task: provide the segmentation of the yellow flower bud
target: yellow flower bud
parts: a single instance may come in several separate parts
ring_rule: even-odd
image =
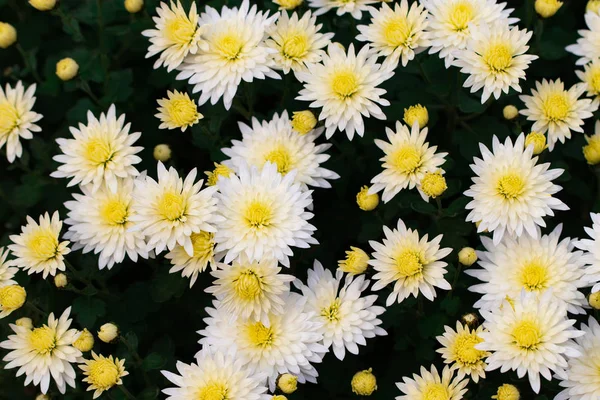
[[[376,193],[372,194],[368,194],[369,186],[362,186],[360,192],[357,194],[356,199],[358,205],[361,210],[366,211],[372,211],[378,206],[379,202],[379,195]]]
[[[583,147],[583,153],[586,160],[590,165],[595,165],[600,163],[600,134],[595,134],[589,137],[587,135],[585,138],[588,144]]]
[[[535,0],[535,9],[538,14],[543,18],[549,18],[555,15],[558,10],[560,9],[564,2],[557,0]]]
[[[461,264],[467,266],[471,266],[478,260],[476,252],[473,248],[469,247],[465,247],[459,251],[458,255],[458,259]]]
[[[207,174],[207,179],[206,183],[208,186],[212,186],[216,185],[220,177],[224,177],[226,178],[230,176],[233,172],[230,168],[223,164],[214,163],[215,169],[212,171],[205,171],[206,176]]]
[[[359,248],[352,246],[350,248],[351,250],[345,252],[346,258],[337,262],[340,270],[354,275],[364,273],[368,266],[369,256],[366,252]]]
[[[590,294],[590,295],[588,300],[591,307],[598,310],[599,308],[600,310],[600,291]]]
[[[520,400],[520,394],[518,390],[514,385],[508,384],[504,384],[499,387],[496,395],[492,396],[492,399],[501,400]]]
[[[29,0],[30,5],[31,5],[38,10],[43,11],[47,11],[51,10],[56,6],[57,0]]]
[[[171,157],[171,150],[169,145],[165,144],[160,144],[156,146],[155,147],[153,153],[155,160],[159,161],[164,162],[168,161]]]
[[[68,282],[67,276],[61,272],[54,277],[54,283],[57,288],[62,288],[66,286],[67,286]]]
[[[508,105],[504,107],[503,111],[503,115],[506,120],[511,120],[515,119],[518,115],[518,109],[513,105]]]
[[[589,0],[586,6],[586,12],[589,12],[600,13],[600,0]]]
[[[422,192],[427,196],[435,199],[444,193],[447,188],[447,184],[445,179],[443,175],[439,172],[432,173],[428,172],[424,176],[421,181],[419,186]]]
[[[21,286],[17,285],[8,285],[0,288],[0,307],[2,311],[3,316],[7,315],[23,306],[25,302],[26,298],[26,293],[25,289]]]
[[[533,155],[537,155],[547,148],[546,141],[546,135],[538,132],[531,132],[526,136],[525,141],[525,146],[526,148],[533,144]]]
[[[478,324],[478,318],[476,314],[474,313],[467,313],[461,317],[461,321],[465,324],[472,328],[475,328]]]
[[[68,57],[60,60],[56,65],[56,74],[60,79],[64,81],[68,81],[72,79],[77,76],[79,70],[79,66],[77,62],[73,59]]]
[[[100,329],[97,334],[100,340],[106,343],[110,343],[117,339],[119,335],[119,329],[115,324],[111,323],[106,323],[100,327]]]
[[[23,318],[17,319],[15,322],[16,325],[19,326],[23,327],[30,330],[33,329],[33,323],[31,319],[32,318],[24,317]]]
[[[91,332],[85,328],[80,332],[79,338],[73,342],[73,346],[82,352],[90,351],[93,347],[95,342],[94,337]]]
[[[272,0],[275,4],[279,5],[280,9],[291,10],[295,9],[303,3],[303,0]]]
[[[287,397],[283,395],[273,395],[271,399],[272,400],[287,400]]]
[[[357,372],[353,377],[351,382],[352,390],[354,393],[360,396],[369,396],[377,389],[377,385],[376,378],[372,372],[372,368],[368,368],[370,369]]]
[[[35,399],[36,400],[50,400],[50,397],[48,395],[44,394],[38,394]]]
[[[17,40],[17,32],[15,28],[11,25],[7,23],[0,22],[0,48],[5,49],[14,44]]]
[[[277,381],[277,386],[283,393],[287,394],[291,394],[297,390],[297,376],[287,373],[283,373],[285,374],[280,375]]]
[[[426,126],[429,120],[429,117],[427,108],[419,104],[415,104],[417,105],[411,106],[407,109],[404,109],[404,116],[403,118],[405,123],[411,128],[416,121],[421,129]]]
[[[317,124],[317,119],[313,113],[309,110],[303,110],[305,111],[294,112],[291,122],[291,125],[293,129],[302,135],[306,134],[313,130]]]
[[[144,2],[143,0],[124,0],[124,5],[126,9],[129,13],[136,13],[140,11],[143,8]]]

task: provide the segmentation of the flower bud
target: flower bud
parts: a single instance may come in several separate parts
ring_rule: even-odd
[[[587,135],[585,138],[588,144],[583,147],[583,153],[586,160],[588,164],[593,165],[600,163],[600,134],[595,134],[589,137]]]
[[[0,48],[5,49],[14,44],[17,40],[17,32],[15,28],[11,25],[7,23],[0,22]]]
[[[68,81],[72,79],[77,76],[79,69],[79,65],[74,59],[66,57],[59,61],[56,65],[56,75],[63,81]]]
[[[106,323],[100,327],[100,329],[97,334],[100,340],[106,343],[110,343],[114,341],[118,338],[119,334],[119,329],[115,324],[111,323]]]
[[[143,8],[144,2],[143,0],[124,0],[124,5],[126,9],[128,12],[133,14],[139,12]]]
[[[368,266],[369,256],[366,252],[359,248],[351,246],[350,251],[346,251],[346,259],[338,261],[338,265],[340,270],[348,273],[353,275],[360,274],[365,272]]]
[[[297,389],[297,376],[287,373],[283,373],[285,374],[280,375],[277,381],[277,386],[283,393],[288,394],[294,393]]]
[[[153,153],[155,160],[159,161],[164,162],[168,161],[171,157],[171,150],[169,145],[165,144],[160,144],[156,146],[155,147]]]
[[[600,309],[600,290],[599,292],[591,293],[588,299],[589,303],[591,307],[597,310]]]
[[[536,132],[531,132],[526,136],[525,141],[525,146],[526,148],[533,144],[533,155],[537,155],[547,148],[546,142],[546,138],[545,134],[540,133]]]
[[[429,117],[427,108],[419,104],[413,105],[415,106],[411,106],[407,109],[404,109],[404,116],[403,118],[405,123],[411,128],[416,121],[420,129],[424,128],[427,124],[429,120]]]
[[[518,115],[518,109],[513,105],[508,105],[504,107],[503,111],[503,115],[506,120],[511,120],[515,119]]]
[[[520,394],[518,390],[514,385],[508,384],[504,384],[499,387],[496,395],[492,396],[492,399],[501,400],[520,400]]]
[[[302,135],[306,134],[313,130],[317,124],[317,119],[313,113],[309,110],[303,110],[305,111],[294,112],[291,122],[291,125],[293,129]]]
[[[360,396],[369,396],[377,389],[377,385],[376,378],[372,372],[372,368],[368,368],[370,369],[357,372],[353,377],[351,382],[352,390],[354,393]]]
[[[25,289],[21,286],[17,285],[9,285],[0,288],[0,308],[2,311],[2,317],[6,316],[18,309],[22,307],[25,302],[26,298],[26,293]]]
[[[30,330],[33,328],[33,323],[31,319],[31,318],[26,317],[22,317],[22,318],[16,320],[15,323],[18,326],[20,326]]]
[[[439,172],[431,173],[432,172],[427,172],[422,179],[419,186],[422,192],[427,196],[435,199],[440,196],[445,192],[447,188],[447,184],[445,179],[443,175]]]
[[[67,287],[68,281],[67,276],[63,273],[58,273],[54,278],[54,283],[57,288],[64,288],[66,285]]]
[[[91,350],[93,348],[95,340],[91,332],[85,328],[81,331],[77,340],[73,344],[73,346],[82,352],[86,352]]]
[[[53,9],[56,6],[57,0],[29,0],[29,4],[33,6],[35,8],[40,11],[49,11]]]
[[[273,0],[275,4],[279,5],[280,9],[291,10],[295,9],[303,3],[303,0]]]
[[[230,168],[223,164],[214,163],[215,169],[212,171],[205,171],[206,176],[207,174],[207,179],[206,183],[208,186],[212,186],[216,185],[220,177],[224,177],[226,178],[230,176],[233,172]]]
[[[473,248],[469,247],[465,247],[459,251],[458,255],[458,259],[461,264],[468,267],[472,265],[478,260],[476,252]]]
[[[543,18],[549,18],[555,15],[558,10],[560,9],[564,2],[557,0],[535,0],[535,11]]]
[[[356,200],[358,205],[361,210],[366,211],[372,211],[378,206],[379,202],[379,195],[376,193],[372,194],[368,194],[369,186],[363,186],[358,194],[357,193]]]

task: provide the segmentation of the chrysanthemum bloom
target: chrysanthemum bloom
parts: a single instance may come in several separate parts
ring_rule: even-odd
[[[447,185],[445,177],[443,175],[446,171],[439,169],[434,172],[429,172],[425,173],[423,177],[417,185],[417,189],[423,200],[428,202],[430,198],[434,199],[442,195],[447,189]]]
[[[158,129],[179,129],[183,132],[203,118],[202,114],[198,112],[196,103],[191,99],[187,93],[176,91],[166,93],[169,98],[163,98],[158,100],[159,107],[156,116],[161,122]]]
[[[420,104],[416,104],[404,109],[403,122],[411,128],[416,122],[421,130],[423,128],[427,125],[429,119],[428,109]]]
[[[226,109],[230,109],[233,99],[242,80],[246,82],[251,82],[255,79],[263,79],[267,76],[276,79],[281,77],[273,71],[271,57],[275,51],[265,45],[266,30],[277,20],[278,13],[269,17],[268,13],[258,12],[256,4],[251,7],[249,0],[244,0],[239,8],[233,8],[223,7],[220,14],[210,6],[206,6],[205,13],[201,14],[198,24],[206,28],[203,35],[208,45],[207,49],[201,48],[195,56],[189,56],[179,68],[181,72],[177,75],[177,79],[182,80],[189,79],[189,83],[194,85],[193,92],[201,92],[199,103],[201,105],[209,101],[214,105],[222,98]]]
[[[587,96],[592,97],[596,97],[600,95],[600,59],[596,59],[591,62],[585,65],[583,71],[577,69],[575,72],[578,77],[586,86]]]
[[[217,244],[215,251],[226,251],[225,263],[229,263],[243,253],[251,261],[258,261],[265,257],[275,258],[285,266],[289,266],[289,256],[293,255],[291,247],[307,248],[312,244],[318,243],[312,236],[316,228],[307,221],[314,216],[305,209],[312,205],[311,191],[303,191],[301,184],[295,183],[295,170],[283,176],[278,173],[276,164],[266,163],[260,171],[257,167],[240,166],[238,174],[219,179],[217,186],[219,190],[216,195],[219,202],[218,212],[220,217],[216,227],[215,240]]]
[[[281,274],[281,270],[276,260],[263,258],[259,261],[249,261],[243,255],[231,265],[221,265],[221,268],[210,273],[216,278],[212,285],[204,290],[208,293],[212,293],[220,302],[220,306],[224,312],[238,316],[243,319],[251,319],[268,323],[268,313],[281,314],[289,291],[289,283],[295,279],[293,275]]]
[[[321,325],[320,330],[323,334],[323,345],[328,349],[333,347],[333,352],[338,359],[343,360],[345,356],[346,350],[355,355],[359,353],[359,345],[366,345],[366,339],[388,334],[379,326],[382,322],[378,317],[384,312],[386,308],[374,305],[378,295],[362,296],[362,292],[368,288],[370,281],[363,275],[354,278],[348,275],[343,282],[343,272],[338,270],[334,277],[330,270],[325,270],[320,262],[315,259],[313,269],[308,270],[307,285],[301,283],[297,285],[302,291],[305,302],[305,312],[312,314]]]
[[[215,169],[212,171],[206,171],[204,172],[207,177],[207,183],[206,181],[207,186],[213,186],[217,184],[218,180],[222,177],[228,178],[230,175],[234,173],[232,169],[221,163],[214,163]]]
[[[123,385],[122,377],[129,375],[124,366],[125,359],[112,358],[113,356],[106,357],[102,355],[98,355],[92,351],[92,360],[83,360],[83,364],[79,365],[85,376],[82,381],[89,384],[87,391],[94,390],[93,399],[97,398],[104,392],[116,385]]]
[[[398,304],[411,295],[417,297],[420,291],[428,300],[433,301],[436,295],[435,287],[446,290],[450,290],[452,286],[444,279],[447,263],[440,260],[449,254],[453,250],[449,248],[440,248],[441,235],[436,236],[432,241],[428,241],[428,235],[424,235],[421,239],[417,230],[408,229],[400,218],[396,229],[390,230],[387,226],[383,227],[385,238],[382,243],[372,241],[368,242],[375,251],[372,255],[373,259],[368,262],[378,272],[372,277],[377,282],[372,286],[373,291],[379,290],[394,282],[392,292],[385,301],[388,307],[398,300]]]
[[[82,352],[86,352],[91,350],[93,348],[95,340],[93,335],[88,329],[84,328],[79,334],[78,338],[73,342],[73,346]]]
[[[61,164],[56,171],[52,172],[51,176],[57,178],[71,178],[67,186],[84,185],[91,184],[91,192],[95,193],[102,185],[106,185],[112,192],[116,192],[118,178],[136,177],[140,174],[134,165],[140,162],[141,158],[135,155],[144,149],[133,145],[141,136],[141,132],[129,133],[130,123],[125,124],[125,114],[121,114],[117,120],[115,106],[111,105],[107,113],[102,113],[98,120],[89,110],[87,115],[88,123],[84,125],[80,123],[78,128],[69,127],[73,139],[60,138],[56,140],[60,147],[62,154],[57,155],[52,158]]]
[[[305,190],[308,186],[329,188],[332,186],[326,179],[338,179],[339,175],[332,171],[320,166],[331,157],[324,152],[331,147],[330,143],[316,145],[316,141],[323,132],[324,128],[318,128],[304,135],[300,135],[293,130],[287,112],[285,111],[279,116],[276,112],[270,121],[259,122],[256,118],[252,118],[252,127],[240,122],[239,127],[242,134],[242,140],[232,140],[232,147],[220,149],[225,154],[231,158],[222,163],[236,171],[243,165],[255,166],[261,168],[265,163],[270,162],[277,165],[277,171],[284,176],[292,170],[296,170],[295,183],[300,183]]]
[[[25,374],[25,387],[31,383],[39,387],[44,394],[48,392],[51,379],[54,380],[60,393],[65,394],[67,384],[74,388],[76,374],[72,364],[82,361],[82,353],[71,345],[77,339],[78,333],[76,329],[69,329],[72,321],[69,317],[70,307],[63,312],[59,319],[55,318],[53,312],[49,315],[47,324],[33,329],[11,324],[9,325],[15,334],[9,335],[7,340],[0,343],[1,348],[12,350],[2,359],[7,362],[4,368],[8,370],[19,366],[18,376]]]
[[[569,358],[566,370],[567,379],[563,378],[559,384],[565,389],[556,396],[553,400],[591,400],[600,397],[600,324],[590,315],[588,325],[581,323],[581,330],[586,333],[581,337],[575,339],[577,346],[577,350],[581,355],[578,357]]]
[[[533,391],[538,394],[541,385],[540,375],[551,381],[553,372],[562,379],[567,379],[566,369],[568,357],[576,357],[581,355],[572,339],[584,335],[582,331],[576,330],[572,327],[576,321],[567,319],[567,305],[553,297],[549,291],[540,296],[534,293],[529,293],[524,290],[517,298],[506,298],[502,306],[490,311],[481,310],[481,313],[485,320],[483,324],[484,330],[480,335],[484,341],[476,345],[477,349],[493,352],[486,360],[488,364],[486,371],[500,369],[504,372],[511,370],[516,371],[519,378],[523,378],[527,374]]]
[[[345,252],[346,258],[343,260],[338,261],[338,267],[340,271],[345,272],[351,275],[357,275],[365,272],[368,267],[369,255],[363,250],[357,247],[350,246],[350,250]]]
[[[439,53],[439,57],[445,60],[445,65],[448,69],[452,64],[456,51],[465,49],[474,29],[497,22],[501,22],[508,26],[518,21],[518,18],[509,18],[513,9],[505,9],[506,3],[497,4],[495,0],[422,0],[421,2],[429,12],[428,19],[427,35],[431,46],[429,53]]]
[[[404,395],[395,397],[396,400],[436,400],[440,399],[449,400],[461,400],[467,391],[466,387],[469,381],[468,379],[462,380],[454,375],[453,371],[447,366],[443,369],[441,377],[433,364],[430,371],[421,366],[420,371],[420,375],[413,374],[413,378],[403,377],[403,381],[395,384]]]
[[[560,239],[562,225],[560,224],[548,235],[539,236],[535,239],[525,234],[517,238],[506,235],[498,245],[494,245],[493,241],[485,236],[480,236],[486,251],[479,252],[481,269],[472,268],[464,272],[483,282],[472,286],[468,290],[477,293],[481,293],[482,297],[475,303],[474,307],[489,311],[493,310],[501,306],[506,298],[517,298],[523,289],[539,296],[548,291],[558,300],[565,303],[569,312],[576,314],[584,314],[586,303],[585,295],[578,290],[589,285],[584,275],[584,263],[581,251],[574,251],[573,241],[569,238]]]
[[[219,351],[227,352],[234,346],[237,350],[236,358],[243,361],[244,369],[251,374],[265,374],[268,378],[269,387],[273,391],[276,385],[276,378],[283,373],[290,373],[296,375],[300,383],[311,382],[316,383],[317,371],[312,364],[321,362],[327,350],[322,344],[323,336],[320,328],[321,324],[314,319],[312,315],[303,311],[304,298],[296,293],[288,293],[282,314],[268,314],[268,324],[254,319],[245,320],[238,316],[225,311],[218,302],[214,302],[215,308],[206,308],[209,317],[203,320],[207,325],[205,329],[197,332],[204,337],[199,341],[205,348],[209,346]]]
[[[166,249],[173,250],[176,245],[181,245],[189,256],[195,255],[191,234],[195,233],[215,231],[213,214],[217,211],[217,202],[215,197],[216,187],[208,187],[201,190],[203,180],[195,182],[197,172],[195,168],[183,180],[172,166],[168,171],[162,163],[158,161],[158,181],[147,176],[135,181],[135,188],[133,192],[132,213],[129,220],[135,225],[130,229],[139,231],[147,237],[148,251],[155,250],[157,254]]]
[[[443,347],[435,350],[442,355],[445,363],[450,365],[452,371],[457,370],[457,379],[461,379],[468,375],[476,384],[480,379],[485,379],[485,372],[486,364],[484,360],[490,353],[475,348],[475,346],[484,340],[479,336],[483,330],[482,326],[475,329],[471,329],[457,321],[455,330],[448,326],[444,326],[444,333],[436,338]]]
[[[19,80],[14,88],[7,83],[5,89],[0,86],[0,149],[6,145],[6,153],[8,161],[11,163],[17,158],[21,158],[23,149],[19,138],[27,140],[33,137],[32,132],[40,132],[41,128],[34,123],[42,119],[42,115],[32,111],[34,105],[36,100],[34,96],[36,89],[36,84],[31,85],[25,92],[22,82]]]
[[[410,128],[397,121],[396,126],[396,131],[386,127],[387,142],[380,139],[375,139],[375,144],[386,154],[380,160],[384,170],[371,180],[372,185],[368,192],[371,194],[383,191],[382,199],[385,203],[389,201],[403,189],[414,189],[423,178],[427,172],[436,172],[445,161],[446,153],[436,153],[437,146],[430,146],[426,141],[428,129],[424,127],[421,131],[416,123]]]
[[[26,291],[22,286],[16,285],[8,285],[0,287],[0,319],[5,317],[9,315],[14,311],[22,307],[26,300],[27,295]]]
[[[544,151],[548,147],[546,144],[546,138],[545,134],[533,131],[525,136],[525,141],[524,145],[527,147],[532,146],[533,150],[533,155],[538,155]]]
[[[196,354],[196,363],[187,364],[179,361],[176,362],[177,374],[166,371],[160,371],[175,387],[161,390],[167,396],[167,400],[207,399],[250,400],[270,400],[272,396],[266,393],[267,389],[264,383],[266,375],[259,373],[251,373],[246,367],[244,361],[231,352],[206,348]]]
[[[217,267],[217,263],[223,257],[224,253],[215,253],[214,249],[215,245],[214,238],[214,234],[210,232],[201,231],[198,233],[192,233],[191,238],[193,249],[193,255],[190,256],[182,246],[178,244],[170,251],[164,257],[170,260],[172,266],[168,273],[175,273],[182,271],[182,276],[190,279],[190,287],[192,287],[197,280],[198,274],[206,270],[208,266],[214,271]]]
[[[122,263],[127,255],[132,261],[137,262],[139,256],[145,259],[149,256],[144,234],[139,231],[131,231],[134,224],[131,219],[134,214],[133,202],[134,178],[118,179],[116,191],[114,193],[104,186],[99,189],[96,193],[92,193],[88,185],[81,188],[83,194],[73,194],[74,200],[63,203],[69,211],[65,223],[70,226],[64,236],[73,242],[72,250],[83,249],[84,254],[93,250],[95,254],[99,254],[98,265],[100,269],[106,268],[110,269],[116,264]]]
[[[142,32],[142,35],[149,37],[151,44],[146,55],[146,59],[160,53],[158,60],[154,64],[153,68],[157,69],[163,65],[170,71],[180,66],[188,54],[196,54],[200,49],[205,50],[208,48],[208,44],[201,37],[205,28],[202,23],[200,23],[195,2],[192,2],[190,11],[188,15],[178,0],[177,3],[170,1],[170,6],[162,1],[156,11],[159,17],[152,17],[155,24],[155,29],[149,29]]]
[[[574,242],[574,245],[585,252],[582,260],[586,266],[585,274],[590,283],[594,285],[592,289],[593,293],[600,291],[600,214],[591,213],[592,227],[583,227],[589,237]]]
[[[322,63],[308,65],[308,71],[298,72],[297,76],[300,81],[304,82],[304,87],[299,93],[298,100],[311,101],[310,108],[322,108],[318,118],[325,121],[326,137],[330,138],[337,130],[345,131],[351,141],[355,132],[361,137],[364,133],[364,125],[363,116],[367,118],[372,117],[382,120],[387,118],[379,106],[390,106],[389,101],[381,97],[387,92],[377,86],[393,76],[392,68],[382,66],[377,61],[377,56],[366,44],[356,55],[353,43],[349,47],[348,52],[338,45],[330,44],[327,50],[327,54],[323,56]]]
[[[414,59],[415,55],[425,50],[429,45],[425,31],[428,24],[426,20],[427,12],[422,4],[416,2],[409,5],[408,0],[403,0],[392,8],[386,4],[382,4],[380,10],[369,6],[369,12],[371,16],[370,24],[356,26],[360,33],[356,37],[357,41],[369,42],[372,48],[381,56],[388,58],[392,65],[397,65],[400,61],[402,66],[406,66],[408,62]]]
[[[337,17],[347,13],[351,14],[353,18],[360,20],[362,17],[362,12],[368,10],[370,4],[378,3],[378,0],[308,0],[308,5],[313,8],[317,8],[314,14],[318,16],[324,14],[330,10],[335,9]]]
[[[14,264],[13,260],[7,260],[9,254],[9,250],[4,248],[5,247],[0,247],[0,287],[10,285],[18,283],[13,279],[15,275],[18,271],[18,268]]]
[[[288,74],[291,71],[295,72],[307,70],[307,64],[320,62],[325,52],[323,49],[329,45],[334,35],[333,33],[319,33],[323,24],[316,24],[316,17],[308,11],[300,18],[295,11],[290,18],[286,12],[282,12],[275,25],[273,25],[268,29],[269,39],[264,43],[275,51],[272,56],[276,69],[283,70],[284,74]]]
[[[583,132],[584,119],[590,118],[600,105],[598,99],[579,99],[586,90],[587,85],[583,83],[576,84],[566,91],[563,83],[559,78],[555,81],[548,81],[544,78],[542,82],[536,82],[536,90],[532,88],[532,96],[523,95],[518,97],[523,101],[526,109],[520,110],[520,114],[527,116],[527,120],[534,121],[532,131],[548,134],[548,147],[551,152],[555,144],[558,140],[562,143],[571,138],[571,131]]]
[[[600,57],[600,15],[594,12],[587,12],[584,16],[588,30],[578,30],[580,37],[575,44],[570,45],[566,47],[566,51],[580,57],[576,62],[576,65],[585,65]]]
[[[563,173],[563,169],[550,169],[550,163],[536,164],[538,158],[532,156],[533,146],[525,147],[522,133],[513,144],[509,136],[503,145],[497,137],[493,136],[492,153],[487,147],[480,143],[482,159],[475,157],[471,168],[477,175],[472,178],[473,184],[464,194],[474,199],[465,206],[470,211],[465,221],[479,223],[478,232],[493,231],[493,242],[497,245],[505,234],[519,237],[526,232],[535,238],[539,237],[537,226],[545,227],[544,216],[554,216],[553,210],[567,210],[568,208],[562,201],[552,196],[562,189],[551,182]]]
[[[64,256],[72,251],[68,248],[69,241],[60,242],[59,238],[62,225],[58,211],[53,213],[52,218],[46,213],[40,217],[39,224],[29,216],[27,216],[27,225],[21,227],[21,234],[8,236],[13,243],[7,247],[16,258],[10,263],[28,272],[28,274],[38,273],[42,273],[44,279],[49,275],[54,276],[57,271],[64,271],[66,268],[64,262]]]
[[[357,372],[353,377],[351,381],[352,392],[360,396],[370,396],[377,388],[377,381],[375,376],[372,372],[372,368]]]
[[[539,57],[535,55],[525,54],[529,49],[528,43],[532,36],[533,31],[520,30],[516,27],[507,26],[503,21],[489,25],[483,25],[471,31],[471,37],[468,41],[465,49],[457,51],[454,55],[456,59],[453,64],[461,68],[461,72],[469,75],[463,86],[470,89],[472,94],[483,88],[481,103],[485,103],[491,95],[497,100],[503,91],[506,95],[511,88],[518,92],[522,92],[518,81],[525,78],[525,70],[528,69],[530,63]]]

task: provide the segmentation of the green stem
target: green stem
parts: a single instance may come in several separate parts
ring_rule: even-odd
[[[42,310],[30,301],[29,301],[25,303],[25,306],[29,308],[36,313],[41,317],[46,318],[48,314]]]
[[[119,336],[120,341],[124,344],[130,354],[132,355],[136,365],[142,372],[144,380],[146,383],[147,387],[149,387],[154,386],[150,380],[145,370],[142,368],[143,360],[137,352],[137,351],[133,349],[133,348],[125,338],[123,335]]]
[[[100,105],[100,102],[96,95],[93,93],[87,81],[80,77],[79,76],[81,88],[96,104]]]
[[[29,58],[27,53],[20,44],[21,43],[17,43],[16,46],[17,49],[21,55],[23,59],[25,66],[32,74],[34,78],[38,83],[39,83],[43,82],[37,71],[31,64],[29,61]]]
[[[122,385],[118,385],[118,387],[123,394],[129,399],[136,399],[136,397],[127,390],[125,386],[121,384]]]
[[[442,203],[440,197],[436,197],[435,199],[438,209],[438,218],[441,218],[443,214],[443,210]]]
[[[458,282],[458,280],[462,271],[462,265],[459,261],[457,268],[456,273],[453,280],[450,291],[449,290],[448,297],[452,297],[453,293],[454,290]]]

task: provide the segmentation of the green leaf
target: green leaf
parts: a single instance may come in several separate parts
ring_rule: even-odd
[[[433,214],[437,213],[437,208],[433,205],[432,204],[421,199],[421,201],[415,201],[411,202],[411,208],[417,212],[419,213],[426,214]]]
[[[474,97],[468,94],[463,90],[459,90],[459,97],[458,95],[459,100],[458,104],[460,111],[467,114],[471,114],[480,113],[485,110],[485,104],[481,104],[480,97]]]
[[[104,316],[106,311],[106,305],[102,300],[91,297],[77,297],[73,303],[73,311],[76,316],[78,321],[81,326],[92,327],[98,318]]]
[[[123,338],[129,345],[133,351],[137,351],[139,342],[138,343],[138,338],[136,334],[133,332],[129,332],[123,336]]]
[[[149,355],[145,357],[142,363],[142,368],[147,371],[152,370],[159,369],[165,365],[165,360],[160,354],[156,353],[150,353]]]
[[[150,388],[145,388],[137,397],[138,399],[143,400],[154,400],[158,398],[159,396],[159,389],[155,387],[148,387]]]
[[[456,296],[452,297],[446,296],[442,302],[440,304],[441,309],[446,311],[449,315],[453,316],[457,314],[460,308],[461,303],[460,298]]]

